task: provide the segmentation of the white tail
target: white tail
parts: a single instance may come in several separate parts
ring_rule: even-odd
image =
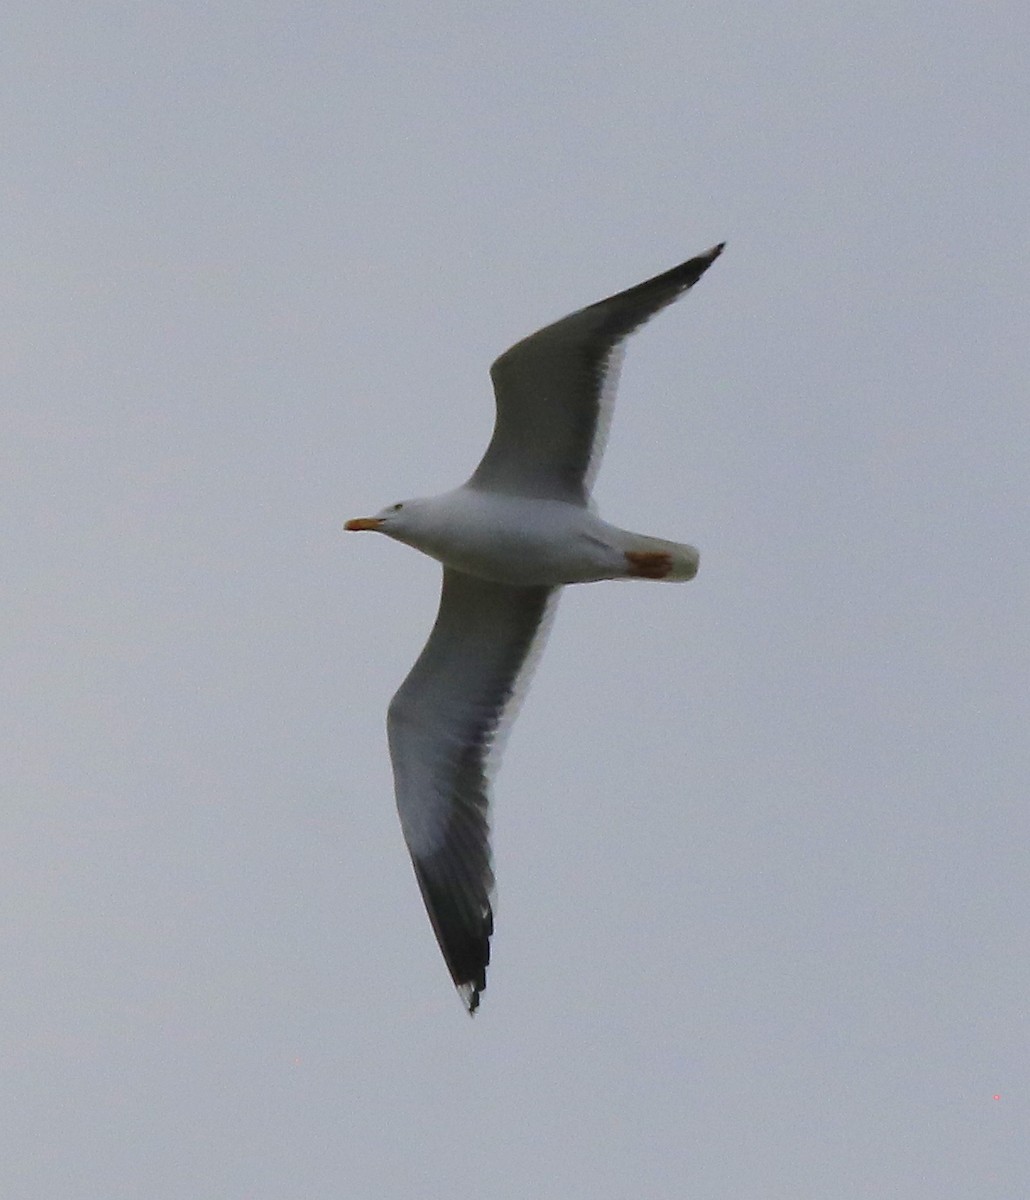
[[[699,552],[692,546],[644,535],[626,534],[624,551],[628,565],[627,577],[652,579],[663,581],[688,581],[697,574],[699,562]]]

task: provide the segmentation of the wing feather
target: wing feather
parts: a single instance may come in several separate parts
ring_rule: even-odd
[[[553,612],[556,590],[542,587],[515,587],[493,583],[445,567],[438,616],[424,650],[389,705],[388,733],[398,810],[419,886],[435,933],[453,979],[469,1011],[474,1012],[485,983],[493,921],[491,902],[493,879],[489,839],[488,782],[497,757],[503,726],[508,724]]]
[[[495,427],[487,450],[468,485],[489,490],[586,504],[604,445],[617,381],[619,344],[636,329],[691,287],[723,250],[722,244],[653,278],[578,311],[528,336],[503,353],[490,368],[496,399]]]

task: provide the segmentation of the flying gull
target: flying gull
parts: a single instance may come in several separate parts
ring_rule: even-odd
[[[493,923],[488,781],[497,763],[501,742],[543,642],[562,585],[611,579],[690,580],[698,570],[698,551],[691,546],[628,532],[602,521],[592,509],[590,493],[607,434],[624,338],[694,285],[724,248],[722,243],[679,266],[546,326],[509,348],[490,368],[497,406],[494,432],[483,459],[465,485],[441,495],[395,503],[372,517],[347,521],[346,530],[375,530],[433,557],[444,566],[439,612],[425,648],[388,706],[388,736],[400,822],[428,914],[456,988],[471,1014],[485,988]]]

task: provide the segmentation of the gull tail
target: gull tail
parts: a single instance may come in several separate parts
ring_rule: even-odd
[[[697,574],[699,562],[699,552],[694,546],[637,534],[626,534],[623,549],[627,566],[626,577],[674,582],[691,580]]]

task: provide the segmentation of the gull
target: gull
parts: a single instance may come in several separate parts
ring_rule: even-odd
[[[507,731],[543,643],[561,586],[611,579],[690,580],[698,570],[698,551],[692,546],[624,531],[599,519],[589,496],[606,440],[624,339],[692,286],[724,249],[720,244],[674,268],[546,326],[510,347],[490,368],[497,406],[494,430],[485,455],[465,485],[444,494],[391,504],[373,517],[349,520],[346,530],[380,532],[437,559],[444,568],[438,615],[423,651],[388,706],[387,731],[400,822],[427,912],[451,977],[470,1015],[475,1012],[485,986],[493,924],[492,897],[494,882],[489,835],[489,784]]]

